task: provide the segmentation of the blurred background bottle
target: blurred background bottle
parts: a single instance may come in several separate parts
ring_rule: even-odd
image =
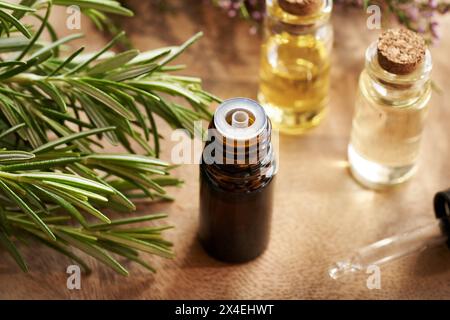
[[[379,40],[370,45],[366,52],[366,60],[365,67],[360,76],[359,85],[352,125],[351,139],[348,149],[348,154],[351,170],[356,180],[367,187],[377,189],[401,183],[407,180],[414,174],[419,154],[421,136],[428,111],[428,103],[431,96],[431,86],[430,75],[432,67],[431,56],[422,38],[413,32],[403,29],[386,30],[381,36]]]
[[[272,121],[273,126],[283,133],[292,134],[299,134],[319,124],[325,115],[328,103],[330,62],[330,55],[333,39],[333,32],[329,20],[332,9],[332,0],[266,0],[266,15],[264,39],[261,52],[260,81],[258,96],[259,102],[263,105]]]

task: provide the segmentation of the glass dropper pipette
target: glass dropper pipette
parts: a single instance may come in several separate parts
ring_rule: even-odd
[[[333,265],[329,270],[330,278],[337,279],[345,275],[361,271],[365,271],[369,266],[374,265],[379,266],[420,251],[446,243],[450,245],[450,188],[449,190],[437,193],[434,199],[434,208],[437,221],[381,240],[359,249],[354,252],[346,259],[340,261]]]

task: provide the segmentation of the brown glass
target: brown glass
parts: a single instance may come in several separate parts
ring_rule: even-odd
[[[270,120],[264,134],[258,137],[257,146],[261,152],[258,153],[256,161],[250,161],[249,152],[253,146],[247,142],[245,146],[245,151],[233,148],[224,155],[229,160],[224,164],[206,164],[203,156],[200,168],[200,221],[199,238],[207,253],[219,260],[227,262],[244,262],[254,259],[264,252],[269,242],[270,227],[271,221],[275,166],[273,152],[270,140]],[[230,159],[237,159],[238,152],[246,152],[245,164],[230,163]],[[211,143],[225,143],[214,139],[206,144],[205,148]],[[214,118],[209,127],[214,128]]]

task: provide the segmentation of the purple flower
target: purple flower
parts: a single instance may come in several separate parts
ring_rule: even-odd
[[[438,27],[438,23],[434,21],[430,23],[430,30],[434,38],[439,39],[440,35],[439,34]]]
[[[418,20],[420,16],[420,12],[418,8],[410,5],[405,9],[406,15],[407,13],[408,18],[414,21],[416,21]]]
[[[450,5],[444,0],[403,0],[399,1],[387,0],[380,0],[376,3],[382,7],[383,13],[390,10],[400,23],[405,25],[410,29],[423,34],[425,38],[432,41],[438,38],[438,23],[434,20],[436,15],[444,15],[449,11]],[[266,0],[206,0],[213,2],[227,12],[229,17],[233,18],[239,15],[255,22],[250,30],[250,34],[255,34],[265,15],[265,4]],[[362,7],[365,0],[334,0],[337,5],[344,6],[355,6]],[[369,0],[371,4],[375,0]],[[248,15],[244,14],[246,11]]]
[[[428,6],[433,9],[436,9],[438,6],[438,1],[436,0],[429,0],[428,2]]]
[[[240,1],[236,2],[235,1],[232,5],[233,9],[238,10],[239,10],[239,8],[244,4]]]
[[[262,13],[258,11],[255,11],[251,14],[253,19],[256,20],[260,20],[262,17]]]

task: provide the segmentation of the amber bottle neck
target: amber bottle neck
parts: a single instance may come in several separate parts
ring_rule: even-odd
[[[218,134],[215,128],[213,119],[209,127],[208,134],[208,140],[203,151],[202,158],[201,169],[211,182],[220,188],[236,191],[242,190],[249,191],[255,190],[265,185],[273,177],[276,172],[276,166],[273,147],[271,141],[271,126],[270,121],[267,121],[267,127],[256,138],[251,141],[238,141],[226,138]]]

